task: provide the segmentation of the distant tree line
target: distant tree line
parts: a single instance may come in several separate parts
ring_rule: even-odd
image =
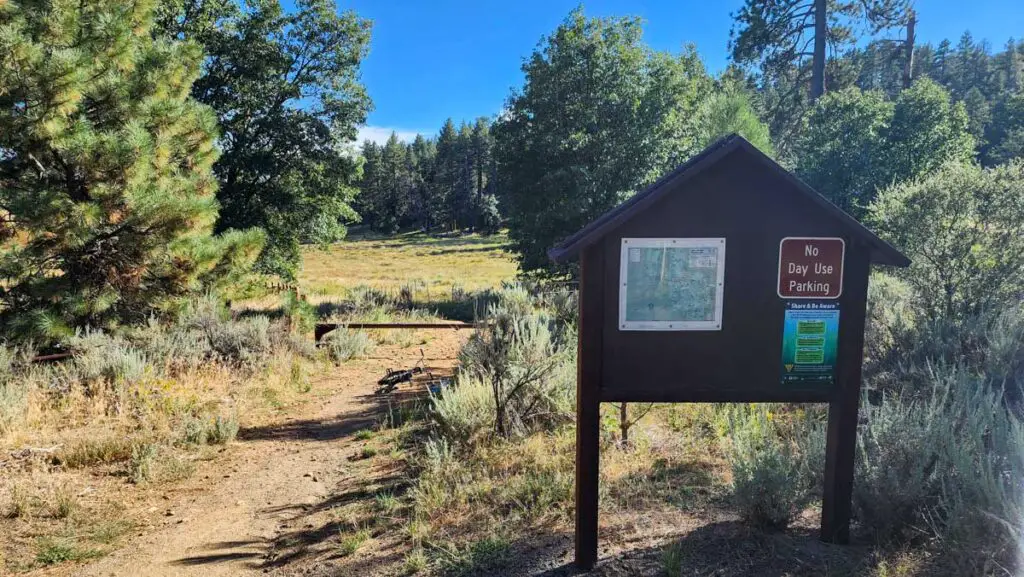
[[[428,139],[418,134],[411,143],[401,142],[394,132],[384,145],[367,140],[362,146],[363,170],[359,185],[360,192],[355,207],[365,222],[374,230],[385,233],[393,233],[403,229],[422,229],[442,231],[475,230],[490,233],[496,232],[500,224],[497,195],[496,167],[489,119],[480,118],[470,125],[464,122],[457,128],[450,118],[446,121],[436,138]]]
[[[726,133],[738,132],[856,217],[879,219],[880,194],[896,186],[973,172],[944,168],[951,164],[1003,168],[1024,154],[1024,42],[1010,40],[998,51],[966,34],[957,43],[915,44],[917,17],[908,1],[748,0],[735,16],[729,67],[716,77],[708,74],[693,46],[671,54],[645,45],[639,18],[590,18],[577,8],[523,60],[524,84],[512,92],[499,116],[458,125],[449,119],[435,137],[351,147],[371,105],[357,73],[369,46],[370,22],[351,12],[339,13],[333,0],[299,0],[286,12],[278,0],[167,0],[133,3],[87,0],[65,7],[29,1],[0,4],[0,334],[49,341],[80,327],[139,322],[152,314],[173,314],[183,298],[230,284],[253,270],[294,279],[304,242],[323,245],[344,237],[347,226],[360,220],[376,230],[493,231],[505,225],[524,272],[553,273],[546,250]],[[1001,168],[998,182],[1015,179],[1019,169]],[[900,31],[900,38],[882,38],[881,31]]]
[[[642,40],[642,22],[635,18],[589,18],[578,8],[524,60],[525,85],[512,92],[500,117],[456,128],[449,120],[436,138],[363,145],[364,170],[356,207],[366,224],[383,233],[411,227],[435,230],[493,229],[499,222],[506,226],[524,271],[554,272],[545,250],[643,187],[720,136],[733,132],[742,134],[854,216],[865,218],[880,189],[928,175],[950,161],[976,162],[989,167],[1024,155],[1024,43],[1011,40],[999,51],[965,33],[958,43],[915,44],[917,15],[908,1],[869,0],[840,4],[810,0],[767,3],[750,0],[737,13],[730,48],[733,61],[719,77],[709,75],[693,47],[676,54],[651,50]],[[899,30],[900,38],[859,38],[854,31],[866,29],[871,36]],[[823,30],[808,24],[825,15]],[[820,29],[827,40],[824,48],[817,43]]]

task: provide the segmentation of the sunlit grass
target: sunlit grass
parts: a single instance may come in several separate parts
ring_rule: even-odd
[[[423,233],[409,233],[387,238],[353,236],[324,250],[314,247],[305,247],[303,254],[303,265],[299,275],[299,288],[313,299],[319,297],[344,297],[351,288],[362,285],[395,291],[411,284],[417,285],[417,289],[436,299],[449,297],[454,287],[471,290],[500,286],[501,282],[516,277],[517,266],[511,254],[505,250],[507,235],[482,236],[474,234],[452,237],[436,237]]]

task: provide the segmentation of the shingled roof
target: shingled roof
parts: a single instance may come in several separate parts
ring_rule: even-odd
[[[557,263],[563,263],[576,257],[585,248],[593,244],[682,184],[711,167],[735,151],[741,151],[761,162],[781,178],[848,229],[853,236],[861,239],[872,248],[871,263],[903,267],[910,266],[910,259],[832,203],[739,135],[731,134],[720,139],[645,189],[601,216],[547,252],[548,256]]]

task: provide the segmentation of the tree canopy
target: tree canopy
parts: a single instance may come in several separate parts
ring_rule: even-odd
[[[880,188],[928,173],[950,160],[966,161],[972,158],[973,143],[966,110],[962,103],[952,103],[949,93],[930,79],[920,79],[910,88],[899,93],[895,101],[889,101],[881,91],[863,91],[854,87],[826,94],[806,116],[801,138],[795,149],[797,173],[813,187],[847,212],[862,218]]]
[[[262,234],[251,230],[211,235],[218,208],[212,165],[216,160],[217,119],[212,110],[189,97],[193,82],[200,73],[201,49],[194,43],[151,39],[154,2],[115,3],[98,0],[79,2],[22,2],[0,5],[0,325],[8,336],[30,337],[46,341],[59,337],[82,325],[107,326],[120,322],[137,322],[253,260],[262,245]]]
[[[691,122],[700,95],[706,92],[711,82],[692,48],[679,55],[653,52],[641,42],[641,22],[634,18],[589,18],[577,9],[524,61],[525,86],[511,96],[494,129],[501,197],[511,237],[524,271],[548,268],[546,249],[606,211],[694,151],[697,138]]]
[[[277,0],[237,3],[224,0],[178,0],[165,6],[161,21],[166,35],[195,40],[208,52],[203,70],[192,91],[196,99],[214,108],[221,132],[221,157],[213,168],[220,184],[218,196],[222,206],[216,229],[258,227],[266,232],[268,242],[258,262],[260,270],[292,278],[299,261],[300,242],[329,243],[344,237],[345,223],[358,218],[351,205],[357,190],[358,160],[344,149],[356,136],[356,126],[364,122],[371,103],[358,77],[358,68],[368,49],[371,23],[350,11],[338,14],[333,0],[297,0],[294,10],[286,12]]]
[[[926,176],[889,187],[881,193],[871,208],[871,219],[879,231],[911,257],[913,264],[903,275],[916,290],[926,310],[933,316],[961,317],[980,313],[1006,303],[1018,301],[1024,288],[1024,162],[1017,160],[995,168],[984,169],[973,163],[950,162]]]

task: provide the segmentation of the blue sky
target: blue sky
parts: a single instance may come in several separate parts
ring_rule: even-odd
[[[511,88],[522,85],[521,61],[532,51],[541,37],[554,29],[579,2],[572,0],[338,0],[340,9],[351,9],[374,22],[370,52],[362,67],[362,77],[375,106],[361,135],[375,140],[385,140],[393,129],[408,140],[416,133],[434,134],[448,116],[458,120],[492,115],[500,110]],[[592,0],[583,4],[588,15],[638,15],[645,19],[645,41],[656,49],[677,51],[687,42],[695,43],[710,71],[719,71],[727,62],[727,43],[731,22],[730,13],[742,5],[743,0]],[[978,39],[985,38],[999,48],[1012,36],[1024,38],[1024,0],[916,0],[919,41],[936,43],[944,38],[957,39],[967,29]]]

